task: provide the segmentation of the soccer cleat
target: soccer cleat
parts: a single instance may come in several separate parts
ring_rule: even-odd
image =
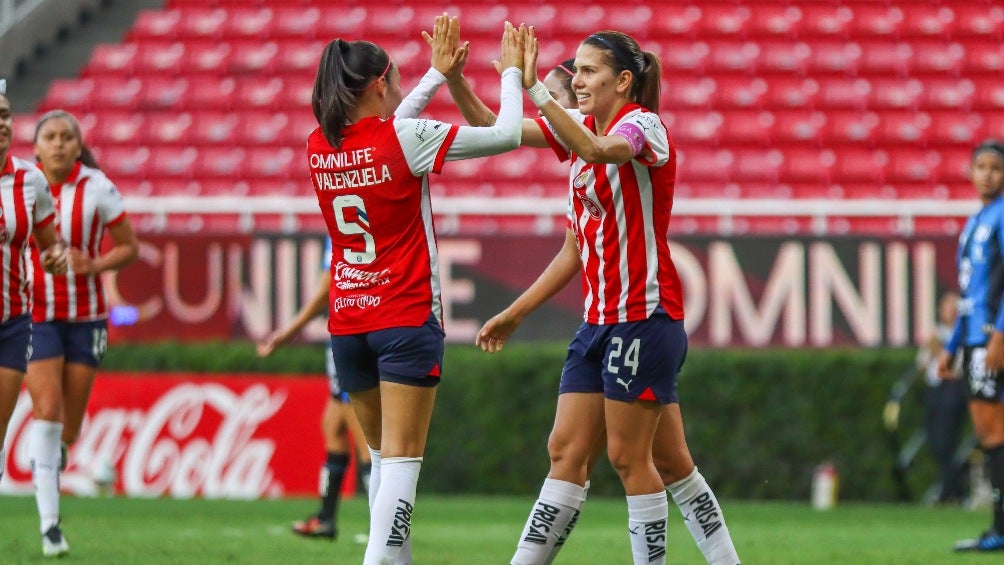
[[[1004,536],[992,529],[983,533],[977,538],[962,540],[955,544],[954,550],[958,552],[973,551],[983,552],[1000,551],[1004,550]]]
[[[43,556],[48,557],[61,557],[69,553],[69,547],[58,523],[50,527],[42,536],[42,548]]]
[[[296,534],[306,537],[327,538],[333,541],[337,536],[337,530],[331,521],[321,520],[315,515],[303,521],[297,521],[292,524],[292,531]]]

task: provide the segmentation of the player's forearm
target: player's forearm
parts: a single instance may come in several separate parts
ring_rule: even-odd
[[[485,103],[477,95],[463,75],[453,79],[448,79],[447,84],[452,98],[466,121],[472,126],[489,126],[494,125],[497,117]]]

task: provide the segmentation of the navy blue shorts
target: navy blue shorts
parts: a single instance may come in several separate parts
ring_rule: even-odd
[[[424,387],[436,386],[439,382],[444,351],[444,331],[433,314],[421,327],[397,327],[358,334],[331,336],[331,344],[336,372],[339,376],[343,390],[349,393],[359,392],[377,387],[380,381],[385,381]]]
[[[658,313],[646,320],[605,325],[582,323],[569,347],[559,386],[559,394],[568,392],[603,393],[605,398],[630,402],[638,399],[655,401],[665,404],[678,402],[677,389],[677,377],[686,357],[688,342],[683,321],[670,319],[667,315]]]
[[[26,314],[9,319],[0,325],[0,366],[17,370],[23,373],[27,370],[28,361],[32,354],[32,319],[30,314]]]
[[[326,372],[328,380],[329,388],[332,399],[344,403],[349,402],[348,394],[342,388],[341,383],[335,368],[332,349],[329,346],[326,350]]]
[[[107,320],[102,320],[81,322],[55,321],[35,323],[34,328],[32,361],[63,357],[67,363],[79,363],[97,368],[107,349]]]

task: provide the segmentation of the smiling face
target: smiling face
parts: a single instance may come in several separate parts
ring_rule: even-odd
[[[585,114],[592,114],[602,121],[611,117],[627,102],[631,84],[631,74],[628,70],[615,73],[614,69],[608,62],[608,53],[589,44],[582,43],[576,52],[575,63],[576,73],[573,78],[572,85],[580,111]]]
[[[1004,188],[1004,157],[993,151],[981,151],[973,160],[970,175],[972,183],[983,202],[988,202],[999,196]]]
[[[35,153],[48,177],[64,178],[72,169],[82,150],[82,142],[78,131],[68,117],[53,117],[44,121],[38,129],[35,140]]]

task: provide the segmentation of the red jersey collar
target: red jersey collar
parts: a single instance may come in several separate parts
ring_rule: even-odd
[[[6,175],[14,173],[14,168],[12,160],[12,156],[8,153],[5,161],[3,165],[2,171],[0,171],[0,176]]]
[[[69,174],[63,183],[55,184],[50,186],[54,194],[59,194],[61,187],[66,184],[72,184],[76,182],[79,176],[82,165],[81,161],[77,160],[74,165]],[[36,162],[36,166],[39,170],[44,172],[44,171],[41,161]]]
[[[609,134],[609,128],[611,128],[620,121],[623,116],[632,111],[639,109],[645,110],[643,107],[636,103],[632,102],[624,105],[613,118],[608,126],[608,130],[601,134],[605,135]],[[596,120],[594,115],[589,115],[587,118],[587,122],[589,129],[598,134],[595,130],[596,124]]]

